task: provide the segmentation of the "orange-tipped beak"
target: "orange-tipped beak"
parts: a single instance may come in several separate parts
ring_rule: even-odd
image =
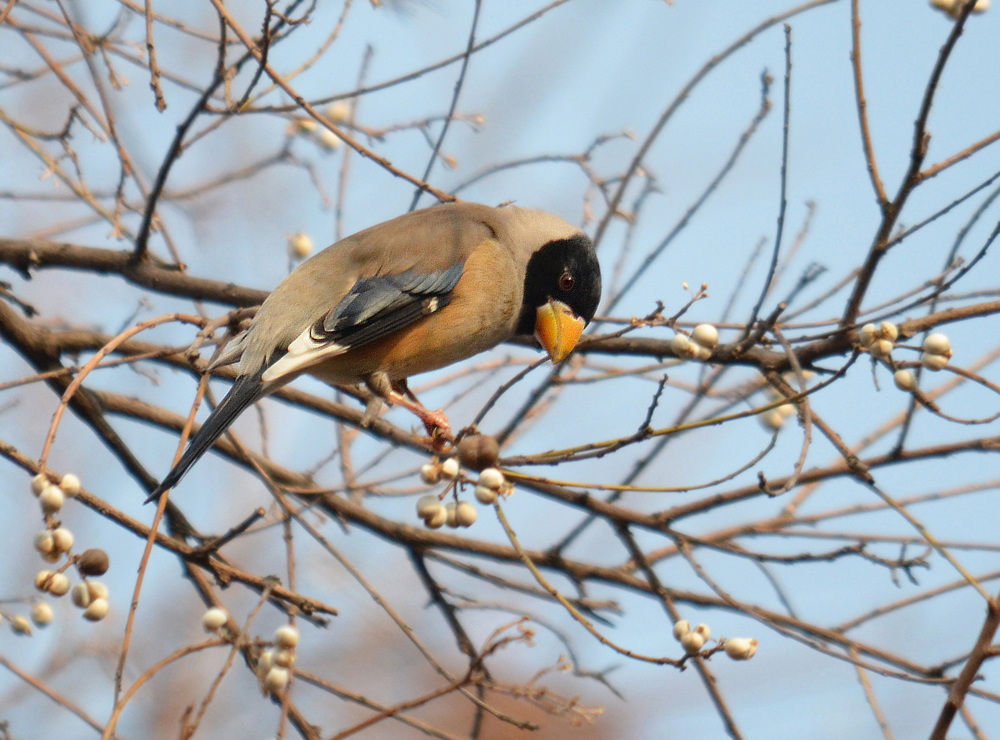
[[[572,310],[565,304],[551,298],[547,303],[537,308],[536,313],[535,336],[549,355],[553,363],[558,364],[570,354],[576,345],[585,327],[585,321],[574,314]]]

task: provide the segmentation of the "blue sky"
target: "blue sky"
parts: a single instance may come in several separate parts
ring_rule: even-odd
[[[572,1],[472,58],[457,110],[484,116],[479,129],[455,122],[442,148],[458,168],[436,167],[430,181],[446,191],[495,163],[548,154],[579,154],[598,136],[628,131],[636,138],[606,142],[592,159],[597,174],[612,177],[625,166],[666,105],[707,60],[763,19],[791,7],[775,0]],[[688,299],[680,283],[709,284],[711,297],[692,308],[690,319],[717,321],[757,240],[773,243],[779,197],[784,36],[780,24],[762,34],[710,73],[670,122],[644,162],[660,189],[645,205],[625,272],[665,235],[716,174],[760,105],[760,74],[771,72],[773,109],[724,184],[615,312],[643,316],[661,299],[669,315]],[[863,259],[880,218],[862,158],[850,63],[850,4],[843,0],[793,18],[786,249],[814,201],[811,231],[774,292],[783,296],[808,265],[819,262],[828,270],[800,300],[821,294]],[[285,236],[303,229],[320,245],[333,241],[334,218],[303,169],[284,166],[197,199],[167,204],[162,213],[191,273],[269,289],[286,275]],[[762,639],[762,651],[747,665],[712,661],[745,737],[881,737],[851,665],[823,657],[740,616],[692,612],[689,619],[709,619],[716,634],[748,633]],[[894,195],[907,166],[916,111],[950,21],[920,0],[862,2],[862,57],[874,148],[886,189]],[[385,81],[465,49],[472,3],[415,0],[376,10],[359,0],[332,51],[294,84],[311,99],[353,90],[366,44],[374,48],[367,81]],[[574,644],[588,669],[623,664],[611,677],[630,699],[624,705],[595,685],[565,684],[588,701],[609,705],[608,731],[624,722],[630,738],[725,736],[696,674],[627,662],[570,628]],[[1000,128],[1000,8],[971,19],[941,82],[930,121],[929,163],[937,162]],[[647,379],[612,383],[596,398],[585,386],[567,389],[551,415],[514,443],[511,452],[530,452],[634,432],[655,386]],[[803,618],[829,625],[918,590],[904,580],[897,592],[883,568],[839,561],[780,570]],[[981,623],[981,601],[965,592],[866,626],[858,636],[931,665],[968,649]],[[44,318],[117,331],[144,294],[115,280],[48,271],[27,284],[4,269],[20,297],[46,308]],[[653,486],[712,480],[753,457],[767,442],[767,434],[751,419],[679,438],[641,480]],[[187,188],[280,150],[288,121],[282,116],[245,115],[187,150],[171,174],[170,189]],[[149,183],[194,96],[168,83],[166,113],[155,113],[144,70],[121,64],[130,85],[115,97],[120,133]],[[469,188],[462,197],[492,204],[513,199],[583,224],[586,180],[574,164],[552,163],[510,170]],[[973,200],[889,253],[865,302],[873,306],[938,275],[955,234],[980,201]],[[209,455],[178,490],[179,501],[207,529],[222,528],[269,498],[252,478]],[[906,406],[882,370],[877,391],[864,361],[839,386],[816,400],[818,412],[852,444]],[[149,519],[135,485],[77,421],[68,418],[53,454],[53,467],[78,471],[86,484],[135,517]],[[449,105],[458,64],[361,99],[358,120],[372,129],[442,113]],[[344,232],[352,232],[406,211],[413,187],[354,156],[344,211]],[[334,426],[276,403],[266,403],[270,453],[284,464],[307,469],[330,450]],[[991,457],[966,456],[880,472],[879,481],[892,495],[903,496],[986,479],[995,468]],[[872,677],[897,738],[925,735],[944,699],[941,689]],[[908,204],[901,221],[911,225],[999,170],[998,150],[989,149],[922,186]],[[395,582],[383,570],[400,556],[357,535],[350,551],[443,651],[450,642],[408,579]],[[996,504],[982,497],[914,509],[939,537],[995,542]],[[638,596],[615,594],[627,609],[613,638],[652,655],[677,651],[657,604]],[[185,412],[195,391],[192,379],[160,369],[157,385],[128,369],[105,372],[93,383]],[[508,507],[518,532],[532,546],[543,547],[579,517],[553,502],[522,493]],[[47,389],[25,388],[2,436],[29,454],[38,454],[55,400]],[[213,48],[159,28],[160,64],[202,84],[211,75]],[[705,566],[738,595],[772,609],[781,606],[755,566],[706,553]],[[26,235],[82,212],[66,206],[0,200],[0,234]],[[38,165],[4,128],[0,133],[0,190],[46,191]],[[52,130],[65,118],[65,95],[35,96],[16,87],[0,93],[0,105]],[[341,4],[327,2],[276,58],[283,71],[307,58],[336,21]],[[123,420],[118,425],[151,471],[166,471],[176,439]],[[375,149],[403,170],[419,176],[430,152],[419,132],[393,133]],[[93,189],[113,187],[118,174],[107,148],[81,130],[74,139]],[[3,593],[21,592],[36,564],[26,545],[35,524],[21,532],[11,517],[1,531],[17,546],[18,567],[0,571]],[[997,340],[989,319],[949,328],[958,364],[970,363]],[[793,425],[783,431],[773,455],[734,483],[787,473],[799,452],[800,431]],[[534,3],[484,1],[477,37],[489,37],[537,8]],[[312,164],[326,192],[335,198],[342,151],[324,155],[309,141],[295,140],[291,150]],[[567,468],[575,480],[618,481],[638,452]],[[920,417],[909,439],[916,446],[987,433]],[[367,609],[367,597],[329,571],[308,584],[346,608]],[[590,533],[570,554],[616,564],[624,554],[607,529]],[[723,509],[683,524],[692,533],[711,531],[766,511],[748,506]],[[871,499],[853,483],[835,482],[810,503],[816,511]],[[142,547],[77,511],[75,526],[92,539],[116,538],[124,564]],[[963,391],[949,398],[948,412],[968,416],[992,413],[997,400],[983,392]],[[4,462],[0,490],[24,506],[16,521],[36,516],[22,476]],[[59,234],[66,241],[125,249],[101,223]],[[0,40],[0,60],[7,64],[38,64],[8,30]],[[688,567],[672,562],[658,571],[673,587],[705,590]],[[451,411],[458,425],[471,418],[498,381],[490,381]],[[995,253],[961,284],[964,290],[995,288]],[[624,225],[614,223],[600,249],[608,276],[621,248]],[[759,262],[733,313],[745,320],[765,275]],[[178,3],[170,10],[205,28],[216,28],[204,3]],[[882,514],[856,524],[859,531],[911,532],[896,516]],[[19,661],[39,667],[54,641],[11,646]],[[996,223],[995,207],[970,233],[962,254],[973,254]],[[112,4],[80,9],[93,29],[105,28],[118,9]],[[666,425],[688,397],[669,387],[656,420]],[[8,351],[0,361],[0,382],[27,374],[25,363]],[[411,499],[372,502],[379,512],[407,520]],[[993,555],[958,551],[973,573],[997,567]],[[938,557],[921,585],[950,582],[956,575]],[[247,2],[232,8],[246,28],[258,29],[260,8]],[[486,430],[500,428],[530,385],[489,418]],[[823,465],[837,459],[833,448],[818,439],[808,464]],[[119,603],[125,605],[133,578],[130,565],[115,574]],[[978,702],[974,708],[984,728],[1000,723],[996,706]],[[152,294],[148,316],[188,306]],[[187,343],[193,332],[174,328],[156,333],[157,341]],[[559,643],[541,636],[533,661],[559,654]],[[225,505],[197,492],[234,490],[246,496]],[[165,556],[152,563],[156,576],[176,578],[176,564]],[[235,429],[259,444],[256,419],[248,413]],[[664,508],[654,493],[625,499],[640,509]],[[381,453],[381,445],[363,439],[356,454],[363,462]],[[842,310],[842,296],[808,317],[825,320]],[[471,616],[476,635],[488,634],[497,617]],[[436,389],[423,398],[430,407],[447,402],[452,393]],[[477,535],[503,540],[498,524],[484,521]],[[671,369],[671,379],[692,382],[698,367]],[[761,548],[798,553],[803,544],[774,541]],[[396,456],[391,469],[413,465],[414,456]],[[302,388],[329,395],[321,384],[303,380]],[[134,20],[128,36],[141,40],[141,24]],[[80,625],[67,623],[59,628],[80,637]],[[407,427],[406,414],[394,410],[392,419]],[[319,478],[336,481],[335,465]],[[252,546],[238,551],[252,563]],[[948,640],[934,641],[947,624]]]

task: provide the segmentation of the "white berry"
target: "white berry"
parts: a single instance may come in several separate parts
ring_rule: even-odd
[[[477,512],[474,506],[470,503],[466,501],[458,502],[456,509],[455,516],[458,526],[466,528],[471,527],[475,522],[477,518]]]
[[[17,634],[28,635],[32,634],[31,626],[29,622],[25,617],[19,615],[11,618],[11,626],[13,631]]]
[[[295,660],[295,652],[288,650],[281,650],[274,654],[273,659],[273,664],[282,668],[290,668],[294,666]]]
[[[268,672],[264,681],[264,690],[269,693],[274,693],[283,689],[287,686],[289,679],[289,670],[278,667],[272,667]]]
[[[44,627],[51,623],[53,619],[53,611],[50,605],[45,602],[38,602],[32,609],[31,617],[34,624],[40,627]]]
[[[502,487],[505,481],[505,477],[500,469],[493,467],[489,467],[480,472],[478,480],[478,485],[497,491]]]
[[[91,580],[87,582],[88,591],[92,600],[99,599],[107,599],[109,594],[107,586],[102,582],[94,580]]]
[[[440,479],[440,469],[436,464],[428,463],[422,466],[420,470],[420,476],[423,482],[429,485],[436,484]]]
[[[60,597],[66,594],[70,588],[70,583],[69,579],[65,574],[59,573],[54,573],[49,581],[47,589],[53,596]]]
[[[948,357],[940,354],[931,354],[926,352],[921,354],[920,359],[921,365],[925,368],[932,371],[941,371],[948,363]]]
[[[889,358],[894,346],[892,342],[886,339],[879,339],[872,344],[869,349],[872,356],[877,359],[885,359]]]
[[[328,151],[334,150],[341,146],[341,139],[329,129],[321,128],[317,134],[317,140],[321,147]]]
[[[84,583],[80,583],[73,587],[71,594],[71,598],[74,604],[75,605],[80,608],[87,608],[92,600],[88,584]]]
[[[313,243],[310,237],[305,232],[299,231],[288,237],[287,246],[289,257],[301,260],[308,256],[313,250]]]
[[[317,122],[310,118],[295,118],[288,124],[287,133],[290,135],[294,135],[300,133],[311,133],[317,128]]]
[[[698,344],[705,348],[712,349],[717,346],[719,339],[718,329],[710,324],[698,324],[692,332],[692,339]]]
[[[41,473],[33,477],[31,483],[31,488],[32,492],[36,497],[40,495],[43,490],[50,484],[50,482],[47,476]]]
[[[324,109],[323,114],[327,119],[334,123],[342,123],[348,120],[350,110],[348,104],[343,101],[337,101],[329,105]]]
[[[711,630],[709,626],[703,623],[700,623],[692,630],[698,634],[706,641],[711,638]]]
[[[882,338],[894,343],[898,337],[898,328],[892,322],[886,321],[880,322],[880,333]]]
[[[897,388],[904,391],[913,391],[917,386],[916,376],[910,370],[902,369],[895,372],[894,377],[894,382]]]
[[[202,621],[203,629],[207,632],[214,632],[224,625],[228,620],[228,614],[224,608],[214,607],[207,610],[203,616]]]
[[[289,649],[293,648],[298,644],[299,638],[299,632],[294,626],[288,625],[284,625],[275,630],[274,640],[277,646],[282,649]]]
[[[433,516],[425,518],[424,523],[427,528],[432,529],[439,529],[447,522],[448,516],[446,508],[442,504]]]
[[[935,333],[927,336],[924,341],[922,347],[924,352],[931,354],[950,356],[952,351],[950,341],[946,335],[942,333]]]
[[[39,553],[46,554],[52,553],[54,549],[54,541],[51,532],[48,530],[44,530],[37,533],[34,538],[34,547]]]
[[[734,660],[749,660],[756,653],[758,642],[756,639],[744,638],[731,638],[726,641],[724,649],[728,657]]]
[[[62,490],[67,497],[73,498],[77,496],[81,489],[81,483],[79,477],[71,473],[67,473],[62,478],[59,484],[60,489]]]
[[[59,527],[52,532],[53,545],[54,551],[61,552],[68,552],[72,547],[74,543],[74,537],[71,531],[67,528],[63,527]]]
[[[274,664],[274,658],[276,654],[276,651],[272,649],[263,650],[258,660],[257,669],[260,676],[266,676]]]
[[[435,515],[438,509],[442,508],[442,504],[436,495],[430,494],[420,497],[416,504],[416,510],[419,517],[425,519]]]
[[[878,328],[873,324],[865,324],[859,331],[859,339],[863,347],[867,348],[871,346],[878,337]]]
[[[759,417],[762,424],[767,428],[776,431],[784,425],[785,417],[776,409],[772,409],[763,413]]]
[[[692,655],[698,653],[704,645],[704,638],[696,631],[687,632],[680,640],[681,644],[687,654]]]
[[[797,414],[797,407],[791,403],[786,403],[779,406],[774,410],[784,418],[789,418]]]
[[[457,459],[452,457],[443,461],[441,465],[441,471],[443,475],[449,478],[455,478],[459,473],[459,464]]]
[[[87,620],[95,622],[103,619],[107,614],[109,610],[109,603],[107,599],[103,598],[97,598],[90,602],[84,611],[83,615]]]
[[[35,588],[41,591],[47,591],[49,584],[54,573],[50,570],[40,570],[35,577]]]
[[[670,347],[677,357],[684,358],[690,358],[697,350],[692,348],[692,343],[686,335],[676,333],[670,342]]]
[[[451,528],[457,528],[459,525],[457,518],[457,502],[451,501],[445,506],[446,516],[446,524]]]
[[[691,630],[690,622],[687,620],[680,620],[673,625],[673,635],[676,640],[680,641],[684,635],[688,634]]]
[[[63,506],[65,502],[65,495],[59,487],[50,484],[40,495],[39,499],[43,512],[48,515],[58,512]]]
[[[498,496],[498,491],[481,485],[477,485],[474,491],[475,498],[481,503],[485,505],[490,505],[494,503]]]

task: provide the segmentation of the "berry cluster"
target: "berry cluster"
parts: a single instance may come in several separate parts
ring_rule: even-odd
[[[711,357],[713,349],[718,345],[719,339],[718,329],[709,324],[700,324],[695,327],[690,338],[684,334],[678,333],[671,339],[670,347],[678,358],[706,361]]]
[[[711,638],[711,629],[705,624],[698,624],[693,630],[688,620],[680,620],[673,626],[673,635],[681,644],[687,655],[697,655]],[[719,645],[732,660],[748,660],[753,657],[757,650],[758,640],[750,638],[722,638],[717,641]]]
[[[286,624],[277,628],[271,645],[261,652],[257,661],[256,670],[264,691],[269,694],[281,691],[288,685],[296,658],[295,650],[300,638],[299,631],[294,626]],[[224,608],[214,607],[207,610],[202,618],[202,626],[207,633],[219,633],[228,623],[230,616]],[[233,636],[222,632],[223,639],[231,640]]]
[[[858,332],[861,345],[868,350],[874,359],[883,361],[891,367],[897,367],[890,356],[898,336],[898,329],[892,322],[882,321],[877,328],[874,324],[866,324]],[[934,333],[927,336],[923,343],[919,360],[922,367],[932,371],[940,371],[947,365],[953,354],[948,337],[942,333]],[[900,368],[894,371],[894,383],[901,391],[914,392],[917,388],[917,380],[915,374],[908,369]]]
[[[32,478],[31,491],[38,498],[47,527],[34,536],[34,547],[46,562],[54,564],[64,561],[57,570],[43,569],[36,574],[34,584],[37,590],[58,598],[70,593],[73,603],[83,611],[83,616],[90,621],[101,621],[109,612],[108,589],[104,584],[92,578],[106,574],[109,567],[108,553],[94,547],[74,556],[72,551],[75,541],[73,533],[54,517],[69,499],[74,498],[81,492],[80,478],[71,473],[65,474],[57,484],[53,484],[48,475],[41,473]],[[48,625],[54,617],[51,605],[39,600],[32,609],[32,620],[39,628]],[[17,633],[30,634],[26,618],[12,618],[12,627]],[[65,574],[73,566],[81,578],[81,582],[71,588],[70,578]]]
[[[873,358],[881,360],[888,360],[898,337],[898,329],[895,324],[884,320],[877,328],[874,324],[865,324],[859,332],[859,338],[862,346],[867,349]]]
[[[418,499],[416,506],[417,513],[427,528],[436,529],[446,525],[453,528],[473,526],[477,518],[477,510],[470,502],[458,500],[458,488],[470,482],[463,474],[463,468],[480,471],[474,490],[476,500],[485,505],[493,504],[499,495],[511,495],[513,488],[496,464],[499,458],[499,447],[495,439],[486,435],[473,434],[463,438],[457,446],[458,457],[450,457],[440,461],[436,458],[421,467],[420,476],[424,483],[433,485],[445,479],[449,482],[442,494],[427,494]],[[446,504],[442,501],[453,488],[455,500]]]
[[[274,647],[263,651],[258,661],[257,670],[263,681],[263,688],[266,693],[275,693],[285,688],[289,682],[291,670],[295,662],[295,649],[299,640],[299,631],[292,625],[283,625],[276,630],[274,636]]]
[[[289,137],[300,136],[311,140],[322,149],[328,152],[332,151],[340,147],[342,143],[341,139],[326,127],[321,126],[312,118],[296,118],[291,119],[286,133]],[[349,109],[347,104],[342,101],[338,101],[327,106],[323,112],[323,116],[333,124],[338,125],[347,122],[349,118]]]
[[[785,403],[761,414],[759,418],[764,427],[772,431],[776,431],[783,427],[785,420],[797,415],[797,406],[792,403]],[[768,400],[773,403],[784,397],[773,387],[768,386],[765,391]],[[784,374],[783,379],[790,385],[796,382],[796,373],[789,372]],[[804,379],[808,381],[814,377],[814,373],[805,369],[802,373]]]

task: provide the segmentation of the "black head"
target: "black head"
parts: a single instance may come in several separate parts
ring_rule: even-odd
[[[592,241],[586,234],[578,233],[572,237],[548,242],[533,254],[526,268],[523,302],[517,330],[518,335],[529,336],[533,335],[537,308],[547,303],[550,298],[564,303],[578,316],[589,324],[598,308],[602,288],[600,267]]]

